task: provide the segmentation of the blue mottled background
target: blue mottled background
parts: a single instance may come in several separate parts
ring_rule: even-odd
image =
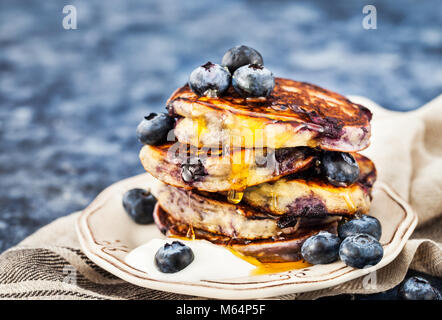
[[[193,68],[210,60],[218,63],[226,49],[238,44],[247,44],[258,49],[263,55],[265,63],[276,75],[315,83],[344,94],[364,95],[384,106],[398,110],[410,110],[418,107],[441,93],[442,83],[441,59],[442,55],[442,4],[441,0],[363,1],[180,1],[176,0],[140,1],[52,1],[1,0],[0,8],[0,251],[12,246],[37,229],[58,217],[83,208],[104,188],[115,181],[143,172],[137,156],[140,146],[135,137],[135,128],[144,115],[153,110],[163,110],[165,101],[174,89],[184,83]],[[62,26],[62,7],[68,4],[76,5],[78,17],[78,30],[64,30]],[[373,3],[377,9],[377,30],[362,29],[362,7]]]

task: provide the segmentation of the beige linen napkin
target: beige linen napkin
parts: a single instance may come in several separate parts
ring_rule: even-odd
[[[417,110],[405,113],[385,110],[368,99],[360,97],[350,97],[354,101],[369,107],[373,113],[371,146],[363,152],[375,162],[378,172],[378,179],[386,182],[408,201],[419,216],[418,227],[398,257],[388,265],[376,272],[376,286],[365,286],[362,277],[331,288],[311,292],[277,297],[281,299],[309,299],[345,293],[373,293],[387,290],[401,283],[409,267],[441,278],[442,274],[442,95]],[[75,232],[74,225],[79,213],[75,213],[59,219],[44,227],[17,245],[0,255],[0,298],[9,299],[183,299],[200,299],[197,297],[185,296],[138,287],[119,279],[98,267],[82,253]]]

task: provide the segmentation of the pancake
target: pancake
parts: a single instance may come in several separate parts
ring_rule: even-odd
[[[309,171],[282,178],[274,182],[261,184],[253,187],[247,188],[244,193],[242,201],[255,209],[268,212],[277,215],[306,216],[341,215],[351,216],[357,213],[362,214],[368,213],[370,207],[372,186],[376,178],[376,170],[372,161],[365,157],[359,154],[352,154],[358,164],[360,172],[358,180],[348,187],[338,187],[334,186],[320,178],[316,177]]]
[[[154,212],[154,220],[157,226],[164,235],[171,237],[186,238],[200,240],[207,240],[218,245],[226,246],[246,256],[250,256],[264,263],[285,262],[290,262],[302,260],[301,251],[302,245],[307,238],[321,231],[326,231],[337,234],[337,222],[335,221],[326,224],[300,228],[295,232],[289,235],[284,235],[268,239],[248,240],[219,235],[202,230],[176,220],[157,203]]]
[[[200,147],[217,147],[229,145],[236,147],[255,148],[288,148],[301,146],[316,147],[326,150],[349,152],[356,152],[369,146],[371,112],[361,105],[353,103],[341,95],[308,83],[279,78],[275,78],[275,88],[267,98],[242,98],[231,87],[224,96],[219,98],[199,97],[191,91],[187,84],[174,92],[167,102],[167,109],[171,115],[179,118],[174,131],[179,142]]]
[[[272,150],[234,149],[230,152],[223,152],[218,149],[204,150],[193,148],[177,143],[169,143],[159,146],[153,146],[145,145],[140,152],[140,159],[146,171],[163,182],[174,186],[189,189],[193,188],[210,192],[233,190],[242,190],[247,187],[278,179],[283,176],[302,170],[310,165],[314,158],[315,152],[309,148],[303,147]],[[190,181],[184,181],[182,174],[182,166],[186,163],[192,163],[192,158],[197,165],[199,159],[202,169],[200,174]]]
[[[208,232],[223,236],[250,240],[261,239],[266,239],[294,233],[301,227],[312,226],[319,224],[329,223],[340,219],[340,217],[331,217],[327,216],[298,219],[296,222],[281,228],[279,221],[280,217],[265,213],[253,210],[246,205],[237,205],[229,203],[209,194],[203,195],[193,192],[189,190],[185,190],[164,184],[158,181],[153,192],[159,203],[170,216],[177,221]]]

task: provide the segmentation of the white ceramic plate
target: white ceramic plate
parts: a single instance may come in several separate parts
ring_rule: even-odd
[[[288,294],[317,290],[333,286],[360,277],[384,266],[391,262],[400,252],[417,224],[417,217],[408,204],[404,201],[384,183],[377,181],[373,191],[373,201],[370,213],[381,221],[383,232],[381,240],[384,250],[384,258],[376,265],[366,269],[356,269],[347,266],[341,261],[326,265],[317,265],[305,268],[274,274],[219,280],[204,279],[199,281],[186,282],[161,281],[153,279],[146,273],[131,267],[124,262],[125,256],[133,249],[153,238],[164,238],[154,225],[137,225],[128,217],[122,206],[122,195],[129,189],[138,187],[148,189],[151,177],[147,174],[142,174],[116,183],[104,190],[82,213],[77,222],[77,233],[84,252],[91,260],[104,269],[121,278],[136,285],[153,289],[204,297],[226,299],[246,299],[265,298]]]

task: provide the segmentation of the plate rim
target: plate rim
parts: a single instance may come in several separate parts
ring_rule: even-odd
[[[279,278],[269,281],[258,281],[243,283],[214,280],[202,280],[198,282],[185,282],[160,280],[151,278],[143,272],[132,267],[108,253],[104,249],[93,237],[93,233],[88,223],[88,218],[102,207],[106,201],[114,195],[116,191],[124,188],[118,188],[139,179],[149,179],[148,173],[144,173],[121,180],[107,187],[82,211],[76,221],[75,228],[82,250],[88,258],[102,268],[122,279],[135,285],[152,289],[194,296],[222,299],[245,299],[268,298],[282,295],[300,293],[325,289],[363,276],[387,265],[398,256],[417,224],[417,215],[408,203],[404,200],[389,186],[385,182],[377,181],[374,188],[379,188],[402,208],[405,215],[403,219],[398,225],[390,241],[383,245],[384,248],[399,239],[399,243],[393,251],[376,265],[365,269],[357,269],[346,266],[341,262],[335,262],[343,265],[339,268],[331,271],[327,274],[334,277],[312,281],[288,281],[294,277],[301,279],[304,268],[297,270],[296,274],[292,276],[282,273]],[[195,292],[197,287],[199,291]]]

